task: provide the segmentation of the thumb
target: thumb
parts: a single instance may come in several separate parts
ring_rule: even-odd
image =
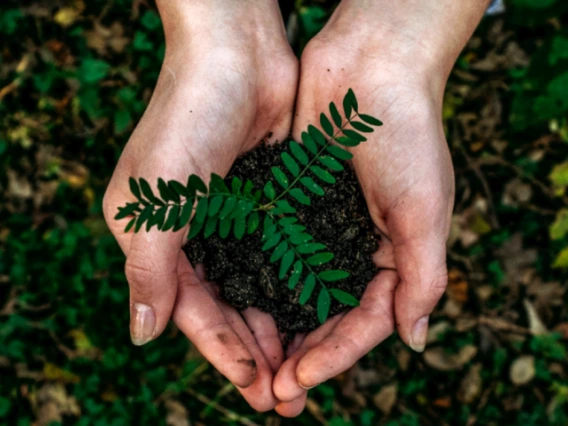
[[[447,284],[446,247],[447,226],[446,221],[447,214],[442,211],[435,213],[430,209],[431,215],[422,214],[418,217],[402,214],[387,219],[387,227],[392,230],[392,238],[395,262],[400,281],[395,293],[394,306],[397,328],[402,339],[415,351],[422,352],[426,344],[429,316],[444,292]],[[427,207],[421,212],[427,212]]]
[[[183,231],[164,233],[154,229],[148,232],[141,232],[134,235],[127,256],[125,271],[130,290],[130,311],[131,315],[130,330],[132,341],[135,345],[142,345],[152,340],[163,332],[171,316],[176,297],[177,287],[177,260],[183,237]]]

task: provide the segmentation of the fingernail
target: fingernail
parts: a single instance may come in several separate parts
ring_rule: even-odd
[[[319,385],[317,384],[310,387],[308,387],[304,386],[299,383],[298,384],[301,388],[305,390],[309,390],[315,388],[317,386]]]
[[[414,351],[419,352],[423,352],[425,348],[427,337],[428,324],[429,318],[429,314],[420,318],[415,324],[413,328],[412,333],[410,337],[410,346]]]
[[[152,308],[147,305],[139,303],[134,303],[132,307],[130,332],[131,330],[131,338],[133,345],[140,346],[145,344],[152,340],[154,336],[156,321],[155,315]]]

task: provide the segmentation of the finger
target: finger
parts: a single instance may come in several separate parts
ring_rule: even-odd
[[[242,388],[249,386],[255,381],[257,374],[257,368],[255,360],[241,339],[232,328],[214,300],[198,279],[184,254],[180,252],[178,260],[178,292],[173,314],[173,321],[212,365],[231,382]]]
[[[171,316],[177,292],[177,260],[180,252],[182,233],[163,233],[155,229],[148,232],[140,232],[132,236],[125,266],[125,273],[130,287],[130,299],[131,319],[130,328],[132,341],[136,345],[142,345],[157,337],[165,328]]]
[[[447,226],[444,213],[435,211],[428,212],[428,208],[424,206],[420,215],[421,219],[417,222],[418,215],[415,211],[407,214],[403,211],[386,218],[387,224],[392,231],[394,252],[396,267],[400,277],[400,284],[396,290],[394,306],[397,326],[401,338],[415,351],[423,352],[426,342],[429,316],[444,292],[447,284],[446,249]]]
[[[262,312],[256,308],[248,308],[242,313],[245,320],[248,325],[273,372],[275,373],[280,367],[284,359],[284,355],[282,345],[276,324],[272,316],[266,313]]]
[[[273,390],[277,399],[283,402],[290,402],[295,400],[300,397],[306,390],[299,385],[296,374],[297,366],[302,356],[326,337],[340,321],[344,315],[338,315],[331,318],[324,324],[307,336],[303,341],[299,348],[284,362],[274,378]]]
[[[360,306],[348,312],[339,324],[333,329],[329,335],[306,353],[299,362],[296,373],[299,385],[305,388],[311,388],[347,370],[379,343],[388,337],[394,331],[393,294],[398,281],[397,272],[389,270],[382,270],[369,284],[360,302]]]
[[[235,309],[220,301],[220,307],[229,323],[243,342],[253,357],[255,361],[257,369],[257,375],[253,383],[249,386],[245,388],[236,386],[239,391],[252,408],[260,412],[265,412],[273,409],[278,403],[272,391],[273,371],[258,343],[258,341],[240,315]]]
[[[282,416],[290,418],[295,417],[301,414],[305,407],[307,398],[307,391],[304,391],[301,396],[292,401],[288,402],[281,402],[275,407],[275,411]]]

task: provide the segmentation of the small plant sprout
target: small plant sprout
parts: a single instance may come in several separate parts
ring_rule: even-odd
[[[333,102],[329,106],[329,116],[324,113],[320,115],[321,130],[312,125],[301,135],[303,145],[293,141],[288,141],[288,150],[280,154],[284,167],[272,167],[273,180],[267,181],[262,189],[257,189],[249,179],[245,183],[237,177],[233,178],[229,187],[219,175],[212,173],[208,187],[198,175],[191,175],[185,185],[175,180],[165,181],[159,177],[157,184],[159,195],[155,195],[148,182],[143,178],[129,178],[130,190],[137,200],[120,207],[115,219],[131,218],[126,227],[125,233],[133,229],[136,233],[145,225],[146,231],[154,227],[162,231],[179,230],[189,224],[189,240],[202,232],[205,239],[216,233],[224,239],[232,232],[235,238],[240,239],[262,227],[262,251],[271,251],[270,263],[280,262],[278,278],[286,281],[291,291],[301,282],[303,286],[298,301],[303,305],[310,299],[318,286],[317,307],[318,320],[322,323],[327,319],[332,297],[341,303],[350,306],[358,306],[358,300],[350,294],[339,289],[328,287],[331,283],[348,278],[349,272],[331,269],[315,272],[314,268],[328,263],[335,257],[324,245],[315,241],[295,215],[296,210],[288,201],[293,200],[304,205],[310,205],[312,196],[325,196],[325,191],[317,181],[332,185],[337,181],[333,174],[344,169],[342,162],[352,159],[353,155],[342,147],[354,147],[367,140],[363,133],[373,133],[373,127],[382,125],[381,121],[369,115],[359,113],[357,100],[353,91],[349,89],[343,100],[343,117]]]

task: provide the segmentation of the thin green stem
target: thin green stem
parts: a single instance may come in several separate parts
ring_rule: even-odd
[[[270,213],[270,211],[266,211],[266,214],[268,214],[274,222],[281,230],[281,234],[294,252],[297,258],[299,258],[312,275],[313,274],[318,282],[319,282],[321,286],[327,288],[323,282],[313,270],[310,265],[306,262],[300,253],[296,249],[294,244],[290,242],[290,241],[287,237],[286,233],[284,231],[284,227],[278,223],[278,221],[273,214]]]

